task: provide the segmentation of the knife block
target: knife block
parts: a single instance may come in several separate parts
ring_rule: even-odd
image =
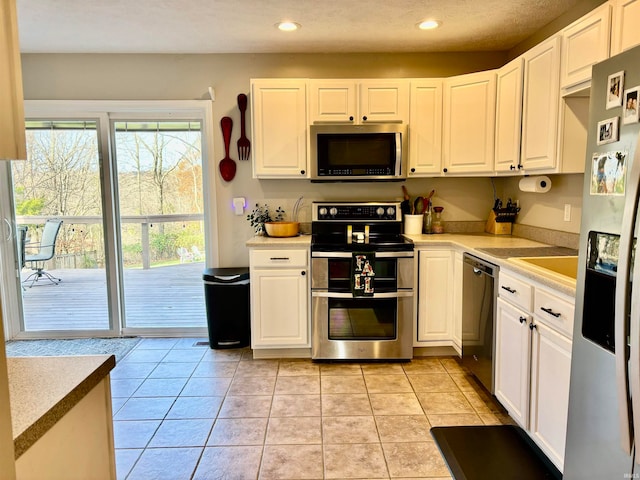
[[[497,235],[510,235],[512,231],[512,223],[508,221],[504,222],[498,222],[495,212],[491,210],[487,221],[485,227],[485,232]]]

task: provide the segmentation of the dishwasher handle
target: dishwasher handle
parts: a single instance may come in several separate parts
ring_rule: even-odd
[[[495,265],[487,262],[479,258],[464,252],[463,258],[463,262],[473,268],[473,273],[477,275],[485,274],[494,277],[496,276],[499,268]]]

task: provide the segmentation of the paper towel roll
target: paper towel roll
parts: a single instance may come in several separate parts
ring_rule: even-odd
[[[546,176],[531,176],[529,177],[525,177],[520,180],[519,185],[520,190],[524,192],[545,193],[549,191],[551,187],[551,180]]]

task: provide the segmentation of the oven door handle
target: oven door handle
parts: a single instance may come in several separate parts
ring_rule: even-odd
[[[312,258],[352,258],[354,252],[332,252],[312,251]],[[375,252],[376,258],[410,258],[414,257],[414,251],[397,251],[395,252]],[[366,245],[363,244],[363,251],[367,250],[366,249]]]
[[[404,291],[376,293],[372,295],[364,296],[355,296],[351,293],[347,293],[322,291],[312,291],[312,297],[339,298],[362,299],[364,300],[373,298],[374,299],[392,298],[407,297],[412,297],[414,294],[413,290],[404,290]]]

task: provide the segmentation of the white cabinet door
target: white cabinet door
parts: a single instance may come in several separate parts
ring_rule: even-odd
[[[306,103],[306,80],[292,79],[261,79],[252,81],[251,89],[252,95],[252,113],[251,117],[253,137],[253,173],[255,178],[308,178],[307,155],[308,130]]]
[[[523,60],[520,56],[497,71],[497,80],[495,138],[495,171],[520,173],[520,146],[522,111],[523,61]]]
[[[561,80],[561,87],[565,88],[591,80],[591,66],[609,57],[611,15],[611,6],[606,2],[562,31]]]
[[[559,100],[559,82],[560,48],[561,38],[556,36],[536,46],[523,55],[525,63],[524,74],[523,110],[521,150],[521,164],[525,170],[552,169],[556,167],[556,149]]]
[[[571,341],[540,322],[536,322],[536,327],[533,332],[532,341],[531,392],[530,432],[536,442],[559,469],[563,470],[568,407],[571,359]]]
[[[453,279],[452,259],[450,250],[419,250],[419,259],[418,314],[417,338],[418,342],[443,341],[452,341],[452,291],[451,287]]]
[[[305,268],[289,269],[255,269],[251,270],[252,348],[279,347],[309,347],[308,306],[308,294],[307,273]]]
[[[459,252],[455,252],[453,255],[453,299],[452,332],[454,347],[461,356],[462,353],[462,322],[463,288],[463,255]]]
[[[425,79],[411,82],[409,126],[409,177],[440,174],[442,167],[442,79]]]
[[[409,85],[408,80],[362,80],[359,85],[359,115],[358,122],[364,123],[377,122],[388,122],[407,123],[408,119],[409,103]]]
[[[446,80],[444,90],[444,119],[443,126],[444,132],[443,139],[444,173],[476,174],[493,172],[494,156],[495,109],[496,89],[496,80],[495,71],[488,71],[453,77]]]
[[[614,6],[612,26],[611,56],[616,55],[637,45],[640,44],[640,0],[614,0]]]
[[[310,86],[309,99],[310,117],[309,119],[311,123],[354,123],[357,119],[357,86],[355,80],[336,80],[325,79],[321,80],[310,80]]]
[[[516,422],[526,429],[528,425],[529,403],[530,339],[529,316],[525,313],[498,297],[496,312],[495,379],[495,395]]]

